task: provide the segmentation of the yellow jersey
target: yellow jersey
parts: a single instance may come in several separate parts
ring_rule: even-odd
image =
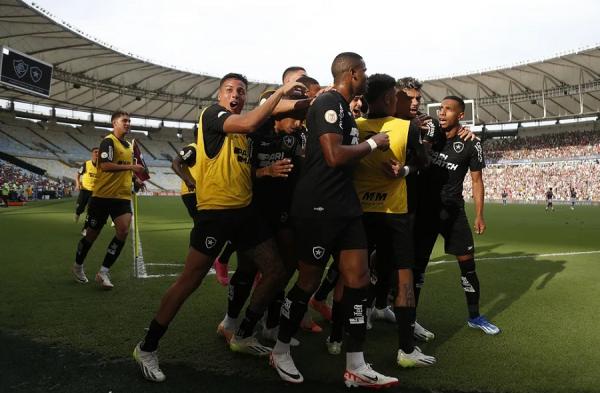
[[[383,117],[385,118],[368,119],[362,118],[356,119],[360,141],[362,142],[377,133],[383,132],[387,133],[390,143],[390,147],[388,151],[375,150],[361,160],[354,170],[354,184],[364,212],[377,212],[397,214],[407,213],[407,188],[405,178],[391,178],[383,172],[382,165],[391,159],[397,160],[401,166],[405,165],[410,121],[400,119],[393,117]]]
[[[80,177],[80,188],[89,191],[93,191],[97,174],[97,168],[96,164],[94,164],[92,160],[87,160],[83,165],[79,171]]]
[[[120,171],[103,171],[98,164],[95,186],[92,195],[94,197],[109,198],[131,200],[132,186],[132,171],[128,170]],[[123,165],[131,165],[133,162],[133,151],[132,146],[128,141],[119,139],[112,133],[106,136],[101,143],[99,148],[100,162],[111,162]]]
[[[252,183],[248,141],[246,135],[225,133],[222,128],[226,118],[232,114],[217,103],[203,110],[200,116],[198,127],[198,135],[196,153],[196,165],[194,171],[194,178],[203,186],[196,188],[197,210],[211,210],[234,209],[245,207],[249,205],[252,199]]]

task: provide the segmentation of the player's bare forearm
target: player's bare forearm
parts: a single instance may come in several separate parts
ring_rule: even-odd
[[[482,171],[478,171],[476,172],[471,172],[472,181],[473,197],[475,205],[475,211],[476,217],[483,219],[484,213],[484,193],[485,195],[484,185],[482,177]]]
[[[312,101],[312,99],[292,100],[284,99],[279,101],[279,102],[273,110],[271,115],[276,115],[283,114],[295,111],[306,110],[309,108]]]
[[[342,145],[342,136],[334,133],[328,133],[320,136],[319,139],[323,154],[328,166],[333,167],[348,165],[357,162],[362,158],[368,155],[372,150],[368,143],[364,142],[354,145]]]
[[[132,171],[133,169],[133,165],[123,164],[118,164],[111,162],[101,162],[100,164],[100,168],[104,171],[111,172],[128,171]]]
[[[174,158],[171,167],[176,174],[187,184],[194,184],[195,182],[189,171],[189,167],[178,157]]]

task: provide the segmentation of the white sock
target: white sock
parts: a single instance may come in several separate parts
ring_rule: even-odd
[[[104,273],[108,273],[110,269],[104,266],[101,266],[100,271],[100,272]]]
[[[273,348],[272,352],[278,354],[282,354],[290,351],[290,343],[284,343],[279,340],[277,340],[275,345]]]
[[[362,352],[347,352],[346,355],[346,368],[349,370],[356,370],[362,367],[366,364],[364,358],[364,353]]]
[[[224,328],[227,330],[235,330],[237,327],[237,318],[233,318],[229,317],[226,313],[224,320],[223,321]]]

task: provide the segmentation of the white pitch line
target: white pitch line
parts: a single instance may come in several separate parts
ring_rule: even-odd
[[[600,254],[600,249],[595,251],[568,252],[557,253],[535,254],[531,254],[511,256],[511,255],[496,257],[475,257],[476,261],[489,260],[507,260],[524,259],[540,257],[572,256],[585,255],[596,254]],[[428,266],[429,265],[433,265],[451,263],[456,262],[456,260],[444,260],[440,261],[429,262]]]

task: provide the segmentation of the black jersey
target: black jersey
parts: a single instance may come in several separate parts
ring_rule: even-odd
[[[348,165],[334,168],[329,166],[324,157],[320,143],[320,135],[331,133],[342,135],[342,145],[354,145],[359,143],[359,133],[348,104],[342,95],[335,91],[330,91],[320,95],[313,103],[308,112],[306,121],[307,127],[307,139],[305,157],[300,178],[295,189],[292,207],[292,215],[298,217],[325,217],[329,218],[344,217],[356,217],[362,215],[362,209],[353,184],[353,165]]]
[[[464,200],[462,195],[464,178],[469,170],[473,172],[480,171],[485,167],[485,163],[482,146],[480,140],[468,141],[464,141],[457,134],[453,138],[435,141],[430,151],[431,157],[431,164],[425,172],[427,199],[433,201],[439,202],[446,206],[464,206]]]
[[[570,197],[572,198],[576,198],[577,196],[576,192],[574,188],[570,188]]]
[[[274,208],[278,207],[288,210],[291,203],[292,193],[298,176],[305,145],[305,135],[302,131],[289,134],[275,132],[273,123],[268,121],[257,131],[249,135],[249,147],[251,164],[253,168],[265,168],[282,159],[290,159],[294,166],[287,178],[276,178],[268,176],[253,179],[253,201],[259,205],[270,206]]]
[[[196,161],[196,151],[195,144],[191,144],[184,147],[179,151],[179,155],[181,159],[188,167],[192,167],[195,165]]]
[[[548,200],[552,200],[554,195],[553,196],[553,192],[550,190],[546,192],[546,199]]]
[[[501,195],[503,199],[504,198],[507,198],[508,194],[506,191],[503,191]]]

